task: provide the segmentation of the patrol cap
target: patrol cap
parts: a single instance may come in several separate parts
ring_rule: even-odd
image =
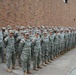
[[[49,32],[53,32],[53,30],[51,29],[49,29]]]
[[[26,31],[25,35],[29,35],[28,31],[27,33]]]
[[[28,31],[24,31],[24,35],[29,35],[29,32]]]
[[[47,35],[47,30],[44,30],[43,33],[44,35],[46,33]]]
[[[61,28],[60,31],[63,31],[65,29]]]
[[[29,30],[29,32],[32,32],[32,30]]]
[[[37,31],[34,33],[38,33],[39,35],[39,30],[35,30]]]
[[[7,28],[3,27],[2,26],[2,30],[5,30]]]
[[[16,27],[20,27],[16,25],[15,27],[18,28]]]
[[[11,34],[14,34],[14,30],[9,30],[10,35]]]
[[[25,27],[26,26],[21,26],[20,29],[24,29]]]
[[[41,28],[44,28],[44,26],[41,26]]]
[[[9,24],[7,27],[8,30],[12,28],[11,27]]]
[[[24,33],[22,29],[20,32],[20,34],[23,34]]]

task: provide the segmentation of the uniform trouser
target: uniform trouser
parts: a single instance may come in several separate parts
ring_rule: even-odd
[[[26,72],[30,70],[31,60],[31,54],[26,55],[28,54],[22,54],[21,57],[23,66],[22,64],[22,68],[23,72]]]
[[[53,57],[57,56],[56,55],[56,45],[54,43],[53,53]]]
[[[0,47],[0,53],[1,59],[3,62],[4,58],[4,51],[3,47]]]
[[[33,64],[34,68],[37,68],[41,63],[41,52],[33,52]]]
[[[60,53],[64,52],[64,43],[62,43],[61,42],[60,47],[61,52]]]
[[[65,51],[67,51],[68,47],[68,41],[65,41]]]
[[[31,45],[31,60],[33,60],[33,53],[34,47],[35,46]]]
[[[15,51],[10,52],[12,51],[6,51],[6,62],[7,68],[10,68],[11,64],[11,60],[12,62],[13,67],[15,64],[15,57],[16,59],[15,55]]]
[[[52,50],[52,47],[51,44],[48,52],[48,60],[52,59],[52,55],[53,57],[52,52],[53,54]]]
[[[60,44],[60,43],[56,46],[58,46],[58,55],[59,55],[61,51]]]
[[[56,57],[59,53],[59,49],[57,48],[59,48],[57,43],[56,45],[55,43],[55,55]]]
[[[46,63],[44,62],[48,61],[48,50],[44,49],[43,51],[42,49],[42,63]]]
[[[16,58],[17,56],[18,58],[18,44],[16,42],[15,47]]]
[[[55,54],[55,44],[52,44],[52,58],[54,58]]]
[[[54,44],[52,47],[52,60],[54,57],[54,52],[55,54],[54,49]]]
[[[69,50],[72,46],[72,41],[70,39],[69,46]]]
[[[18,51],[18,63],[21,64],[22,64],[21,57],[21,55],[22,51]]]

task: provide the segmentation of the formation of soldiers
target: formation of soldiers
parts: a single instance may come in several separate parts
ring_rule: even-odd
[[[25,27],[26,26],[17,26],[13,28],[10,26],[6,26],[8,27],[2,27],[0,31],[0,53],[2,62],[6,62],[7,67],[7,71],[10,72],[12,72],[12,69],[16,69],[16,60],[18,60],[18,63],[21,68],[22,66],[22,69],[24,73],[24,75],[31,74],[32,72],[32,70],[39,71],[37,70],[42,69],[42,66],[46,66],[47,64],[51,63],[51,61],[62,55],[76,46],[76,28],[70,28],[72,27],[67,28],[59,27],[41,26],[36,26],[38,27],[32,26],[34,27],[29,26]],[[30,68],[31,65],[31,61],[33,61],[33,69]],[[12,67],[11,65],[12,62]]]

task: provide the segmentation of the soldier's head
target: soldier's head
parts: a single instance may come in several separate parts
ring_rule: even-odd
[[[47,30],[44,30],[43,33],[44,37],[48,36],[47,35]]]
[[[60,33],[63,33],[63,29],[60,29]]]
[[[29,30],[29,34],[31,35],[32,34],[32,30]]]
[[[37,38],[39,35],[39,30],[36,30],[35,35]]]
[[[13,28],[9,25],[8,24],[6,28],[8,29],[6,30],[11,30]]]
[[[20,33],[23,37],[24,33],[23,30],[22,32],[21,30]]]
[[[54,30],[54,33],[58,34],[58,30]]]
[[[20,27],[19,26],[15,26],[15,30],[19,31],[20,29]]]
[[[51,29],[49,29],[49,34],[52,35],[53,34],[53,30]]]
[[[20,29],[20,30],[24,30],[25,28],[25,26],[21,26]]]
[[[14,31],[13,30],[9,30],[9,35],[10,37],[14,36]]]
[[[24,33],[24,38],[27,39],[29,38],[29,33],[30,32],[26,31]]]
[[[2,27],[2,32],[5,32],[6,28],[4,27]]]

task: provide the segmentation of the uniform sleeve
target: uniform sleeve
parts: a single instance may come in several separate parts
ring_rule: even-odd
[[[6,47],[8,43],[8,38],[7,36],[4,40],[4,46],[6,49]]]
[[[22,39],[19,43],[18,50],[24,49],[23,48],[24,44],[24,40]]]

